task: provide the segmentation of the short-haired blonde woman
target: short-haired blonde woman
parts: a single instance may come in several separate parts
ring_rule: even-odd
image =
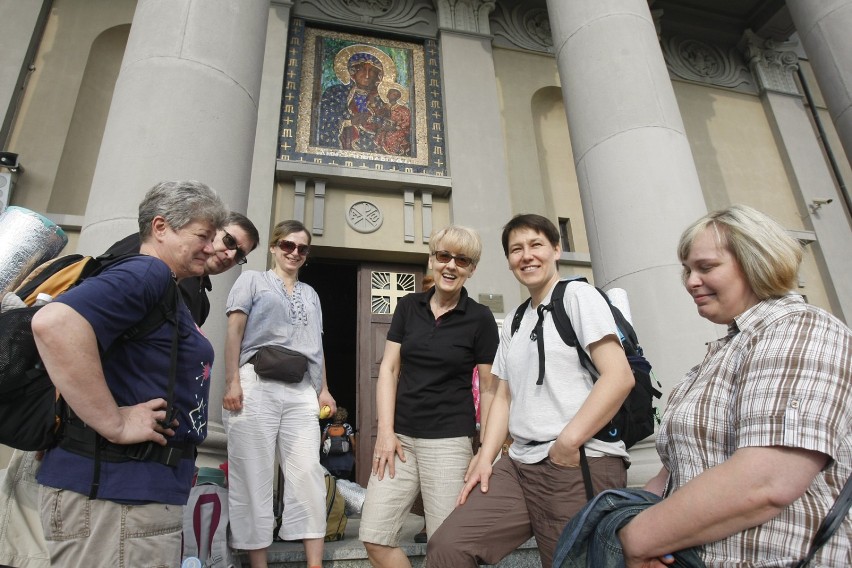
[[[789,291],[794,288],[803,250],[776,221],[749,207],[736,205],[701,218],[684,232],[678,247],[685,285],[702,317],[728,327],[727,336],[709,344],[707,356],[672,391],[656,442],[664,468],[645,488],[666,498],[635,517],[620,533],[627,567],[664,566],[660,559],[668,553],[695,546],[707,566],[792,566],[807,553],[816,531],[852,470],[852,332],[842,322]],[[848,566],[852,557],[852,524],[848,519],[817,554],[812,566]]]
[[[239,521],[231,524],[232,547],[247,550],[252,568],[267,567],[267,549],[274,539],[273,484],[276,453],[284,475],[283,514],[279,535],[286,540],[303,540],[308,567],[321,566],[326,523],[324,471],[319,462],[320,448],[319,409],[326,404],[336,411],[336,404],[327,387],[322,340],[322,315],[319,297],[311,287],[298,280],[298,271],[304,265],[310,250],[311,235],[300,221],[288,220],[276,224],[269,242],[269,250],[274,258],[274,267],[266,272],[246,271],[236,281],[227,299],[228,326],[225,350],[226,387],[223,402],[223,421],[228,437],[229,483],[229,515]],[[307,357],[307,368],[300,382],[282,382],[274,377],[260,376],[255,369],[257,352],[267,346],[284,347]]]
[[[474,403],[471,388],[471,368],[477,367],[483,382],[490,380],[491,365],[498,345],[497,326],[493,315],[488,308],[469,298],[463,284],[474,274],[483,247],[479,237],[473,230],[457,226],[449,226],[431,235],[429,267],[435,283],[428,291],[409,294],[398,302],[388,334],[376,388],[378,423],[377,439],[373,455],[373,465],[360,525],[360,535],[374,567],[402,568],[411,565],[398,545],[403,524],[419,491],[423,497],[427,532],[430,536],[453,509],[472,455],[471,437],[476,435]]]

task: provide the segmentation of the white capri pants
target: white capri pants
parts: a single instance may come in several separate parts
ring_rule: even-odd
[[[240,379],[243,392],[243,409],[237,413],[223,409],[223,420],[228,442],[229,478],[229,514],[231,521],[231,546],[238,549],[253,550],[266,548],[272,543],[274,526],[273,501],[274,473],[276,450],[284,477],[283,514],[279,536],[286,540],[324,538],[326,530],[324,471],[319,462],[320,442],[317,394],[308,380],[295,384],[265,380],[256,375],[252,363],[240,367]]]

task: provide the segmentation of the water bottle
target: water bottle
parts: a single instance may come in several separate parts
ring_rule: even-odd
[[[53,299],[52,295],[45,293],[39,293],[37,296],[33,306],[42,306],[52,301]]]

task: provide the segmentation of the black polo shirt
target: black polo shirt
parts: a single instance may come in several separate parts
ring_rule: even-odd
[[[413,437],[434,439],[475,435],[475,415],[472,391],[472,371],[477,364],[492,364],[499,342],[496,321],[488,308],[470,299],[463,287],[457,307],[435,320],[428,303],[434,293],[434,288],[426,292],[409,294],[401,299],[397,305],[387,339],[401,345],[401,362],[397,390],[394,429],[396,433]]]

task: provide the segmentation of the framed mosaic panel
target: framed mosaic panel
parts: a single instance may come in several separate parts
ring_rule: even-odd
[[[307,27],[303,20],[295,19],[291,26],[279,141],[279,159],[317,164],[440,176],[446,175],[442,98],[437,43],[433,40],[425,40],[420,43],[392,40]]]

